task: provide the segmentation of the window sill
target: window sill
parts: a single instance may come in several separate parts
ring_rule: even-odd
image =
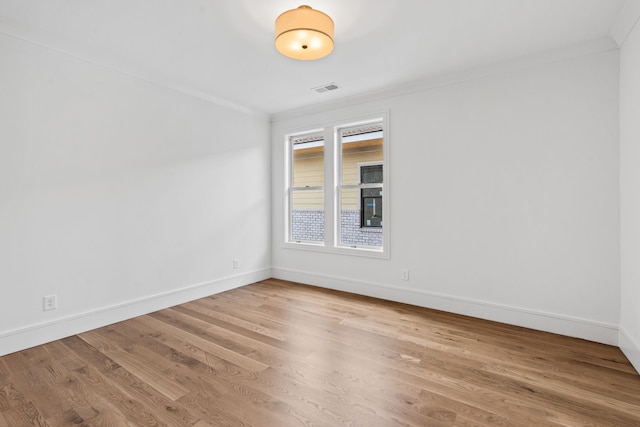
[[[316,252],[337,254],[382,259],[390,259],[389,252],[382,249],[373,248],[364,246],[355,247],[345,246],[326,246],[321,243],[317,244],[306,242],[302,242],[298,243],[294,242],[284,242],[283,248],[288,249],[311,251]]]

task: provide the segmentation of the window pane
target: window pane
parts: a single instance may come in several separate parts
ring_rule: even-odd
[[[384,158],[383,153],[383,130],[381,122],[366,125],[340,129],[341,167],[341,200],[339,231],[341,245],[354,246],[383,247],[383,217],[382,204],[383,191],[382,186],[371,188],[344,188],[344,186],[356,186],[370,184],[383,183]]]
[[[360,183],[383,183],[383,167],[381,163],[376,165],[367,165],[361,166],[361,170]]]
[[[293,168],[292,187],[320,187],[324,186],[324,141],[321,136],[306,136],[308,137],[295,139],[293,142]]]
[[[369,229],[361,227],[363,213],[369,212],[369,219],[375,223],[376,219],[373,215],[373,207],[369,207],[362,211],[360,206],[362,202],[361,193],[363,190],[372,191],[376,189],[356,189],[341,189],[340,198],[340,233],[339,240],[341,245],[354,246],[359,246],[382,247],[382,239],[381,216],[377,225],[371,225]],[[381,199],[380,197],[375,211],[381,215],[382,209]],[[370,197],[366,197],[363,199],[370,199]]]
[[[291,234],[290,239],[294,242],[324,242],[324,190],[292,190],[291,199]]]

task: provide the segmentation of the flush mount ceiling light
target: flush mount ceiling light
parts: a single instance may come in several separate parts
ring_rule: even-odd
[[[334,24],[332,19],[328,15],[303,4],[296,9],[289,10],[281,14],[275,21],[275,44],[278,51],[285,56],[299,60],[315,60],[325,57],[333,50]]]

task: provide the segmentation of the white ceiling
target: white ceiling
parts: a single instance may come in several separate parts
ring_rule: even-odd
[[[616,28],[630,10],[637,10],[636,0],[268,0],[0,0],[0,33],[41,45],[113,69],[204,98],[259,112],[275,113],[313,104],[404,85],[426,79],[601,40],[616,38]],[[303,2],[330,15],[335,22],[335,51],[329,56],[317,61],[295,61],[282,56],[274,49],[273,28],[275,18],[283,11],[297,7]],[[339,84],[340,90],[318,94],[310,89],[331,82]]]

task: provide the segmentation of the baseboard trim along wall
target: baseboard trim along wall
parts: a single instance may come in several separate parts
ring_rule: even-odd
[[[0,331],[0,356],[4,355],[108,325],[197,299],[254,283],[271,277],[271,268],[265,268],[193,285],[154,295],[68,316],[10,331]]]
[[[634,340],[628,332],[621,326],[619,329],[619,346],[627,358],[631,363],[634,367],[639,374],[640,372],[640,343]]]
[[[376,283],[353,280],[348,278],[324,275],[283,268],[273,267],[272,272],[274,278],[384,299],[460,314],[563,335],[618,346],[618,329],[617,325],[549,313],[530,310],[521,308],[462,298],[419,290]]]
[[[325,275],[284,268],[275,267],[256,270],[174,290],[45,322],[10,331],[0,332],[0,356],[94,329],[176,305],[254,283],[271,277],[331,289],[363,295],[445,311],[589,340],[606,344],[619,346],[635,368],[640,372],[640,345],[616,325],[497,304],[383,284],[355,280],[343,277]]]

